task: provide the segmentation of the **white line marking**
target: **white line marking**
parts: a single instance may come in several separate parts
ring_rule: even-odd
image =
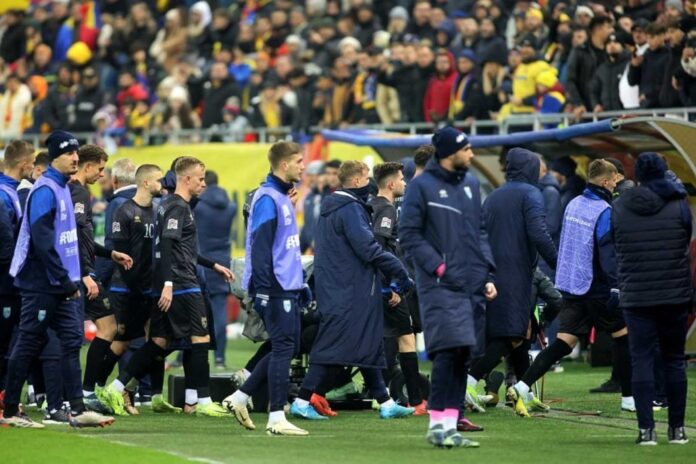
[[[185,455],[177,452],[141,446],[133,443],[116,440],[104,439],[104,434],[99,435],[79,435],[87,438],[100,439],[109,443],[121,445],[133,448],[160,452],[194,462],[198,462],[206,464],[226,464],[222,461],[218,461],[206,458]]]

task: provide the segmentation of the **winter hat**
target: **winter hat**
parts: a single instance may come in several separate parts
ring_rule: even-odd
[[[592,18],[595,16],[593,11],[590,7],[583,5],[576,7],[575,16],[576,21],[581,14],[585,14]]]
[[[50,161],[54,160],[62,155],[79,149],[79,141],[71,134],[61,130],[56,130],[51,133],[46,140],[46,145],[48,148],[48,154]]]
[[[438,160],[449,157],[469,144],[468,138],[466,134],[450,126],[445,126],[437,131],[432,138],[432,143],[435,148],[435,155]]]
[[[574,174],[577,167],[576,162],[572,158],[568,157],[564,157],[553,161],[551,165],[551,170],[557,172],[562,175],[566,177],[570,177]]]
[[[682,0],[666,0],[664,4],[664,6],[665,10],[671,7],[675,8],[675,9],[681,13],[685,12],[684,11],[683,2]]]
[[[463,58],[467,59],[473,63],[473,64],[477,64],[478,63],[478,59],[474,51],[468,48],[466,48],[462,50],[457,54],[457,58]]]
[[[391,9],[391,10],[389,14],[389,19],[401,19],[404,21],[408,22],[409,20],[409,14],[407,10],[402,6],[396,6]]]
[[[646,152],[640,154],[635,165],[635,169],[636,179],[641,183],[660,179],[665,179],[665,175],[667,171],[667,165],[664,159],[658,154],[654,152]]]

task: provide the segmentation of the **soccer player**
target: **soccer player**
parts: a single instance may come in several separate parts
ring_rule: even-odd
[[[380,370],[386,367],[383,344],[384,326],[381,293],[379,287],[378,271],[395,282],[404,293],[414,287],[403,264],[396,257],[382,248],[375,239],[371,225],[368,201],[369,193],[369,169],[363,162],[347,161],[339,168],[339,178],[342,188],[331,194],[323,201],[316,232],[316,252],[314,264],[314,275],[318,310],[321,316],[318,331],[310,356],[310,365],[297,398],[291,406],[291,414],[311,420],[324,419],[310,403],[312,395],[334,366],[354,366],[359,367],[372,396],[380,405],[380,417],[386,419],[412,415],[415,410],[396,404],[389,396]]]
[[[385,353],[387,357],[387,367],[395,364],[396,353],[386,347],[395,342],[398,347],[398,360],[405,380],[409,405],[415,408],[414,415],[427,415],[427,402],[423,399],[420,387],[420,378],[416,348],[416,332],[411,316],[410,304],[417,304],[417,299],[406,295],[402,298],[390,288],[390,280],[382,281],[382,289],[384,300]],[[372,217],[373,231],[376,239],[383,249],[390,252],[405,264],[405,259],[398,242],[397,233],[397,210],[394,204],[395,199],[403,196],[406,188],[402,163],[388,162],[373,167],[373,175],[379,189],[377,196],[371,198],[369,203],[373,210]]]
[[[432,384],[429,402],[430,420],[426,440],[436,447],[477,447],[478,443],[463,438],[457,431],[460,404],[463,398],[471,347],[476,344],[469,277],[480,260],[473,260],[474,255],[480,252],[480,231],[473,226],[475,210],[472,200],[466,193],[464,182],[466,172],[474,156],[466,134],[451,127],[445,127],[432,136],[436,154],[427,164],[424,172],[413,180],[407,188],[399,224],[399,239],[404,249],[414,261],[421,313],[427,351],[433,361]],[[495,286],[487,285],[486,296],[495,298]]]
[[[250,397],[267,383],[269,392],[270,412],[266,430],[271,435],[305,436],[309,433],[286,420],[284,409],[288,396],[289,378],[288,374],[292,357],[299,353],[301,320],[300,308],[312,299],[310,289],[304,284],[298,231],[296,223],[294,205],[298,195],[293,185],[300,181],[304,168],[302,148],[294,143],[282,141],[274,144],[269,151],[268,158],[272,169],[266,180],[256,192],[251,205],[246,244],[246,259],[243,286],[254,299],[254,309],[263,318],[271,343],[271,352],[258,362],[251,375],[239,389],[222,402],[232,412],[243,427],[254,430],[255,426],[249,417],[246,405]]]
[[[635,411],[635,405],[631,390],[631,364],[626,324],[618,305],[616,262],[611,222],[611,209],[612,193],[615,187],[617,170],[610,162],[595,159],[588,167],[588,182],[583,194],[571,200],[564,213],[555,286],[561,291],[565,304],[559,315],[559,332],[554,343],[542,351],[519,381],[507,390],[508,398],[514,401],[517,415],[528,416],[525,400],[530,387],[538,379],[557,361],[569,354],[578,342],[579,337],[588,335],[592,327],[609,332],[612,336],[616,355],[618,359],[616,364],[622,392],[621,410]]]
[[[206,307],[196,275],[196,264],[213,269],[224,277],[228,282],[235,278],[229,269],[198,254],[196,225],[189,205],[205,188],[205,165],[196,158],[185,156],[178,159],[175,164],[176,185],[175,192],[163,199],[157,210],[156,219],[154,288],[158,292],[157,307],[151,314],[149,340],[133,356],[126,371],[132,376],[138,377],[150,371],[151,362],[166,357],[169,340],[185,338],[191,340],[191,354],[184,358],[184,371],[198,397],[191,397],[187,394],[185,412],[217,417],[229,415],[228,411],[210,399],[208,351],[210,340]],[[121,376],[101,392],[103,401],[118,414],[124,414],[124,400],[125,386],[129,380]]]
[[[34,160],[34,167],[30,174],[21,179],[17,188],[17,192],[22,209],[24,210],[25,208],[27,197],[33,184],[48,168],[49,162],[47,151],[41,151],[36,156]]]
[[[103,149],[95,145],[83,145],[78,151],[78,170],[73,177],[73,181],[69,184],[77,227],[82,279],[82,288],[84,295],[85,318],[93,321],[97,328],[96,336],[92,341],[87,353],[83,386],[84,397],[88,408],[93,408],[98,412],[106,412],[94,393],[96,385],[103,386],[118,359],[117,355],[111,350],[110,346],[116,331],[116,321],[108,299],[108,294],[96,277],[95,263],[97,255],[108,258],[128,268],[132,265],[132,260],[129,256],[117,251],[109,250],[95,242],[92,219],[91,196],[87,187],[96,183],[102,176],[108,156]]]
[[[129,271],[118,267],[113,275],[110,290],[110,301],[116,318],[117,330],[111,349],[119,357],[125,353],[132,341],[145,336],[145,327],[155,307],[152,289],[154,262],[153,244],[155,237],[155,226],[156,218],[152,200],[161,196],[161,185],[162,171],[157,165],[146,164],[139,167],[135,173],[135,181],[137,188],[133,197],[122,202],[113,215],[111,229],[111,237],[116,250],[133,257],[134,265]],[[181,412],[181,408],[176,408],[163,399],[162,392],[164,377],[164,358],[160,352],[150,362],[148,372],[137,372],[133,375],[130,370],[137,369],[138,362],[128,363],[120,373],[119,378],[125,385],[134,377],[139,378],[146,373],[150,374],[152,386],[152,411],[157,412]],[[130,402],[130,397],[123,396],[127,411],[131,414],[138,414],[137,410]]]
[[[46,342],[46,330],[50,325],[60,339],[63,359],[63,387],[71,409],[70,424],[77,427],[102,426],[113,423],[113,418],[85,410],[81,385],[81,374],[79,354],[83,336],[82,312],[79,306],[80,291],[78,286],[81,276],[76,223],[68,183],[69,177],[77,172],[79,143],[73,135],[63,131],[54,131],[46,140],[51,167],[37,180],[30,193],[10,271],[22,295],[22,309],[18,335],[9,364],[3,424],[29,428],[44,428],[18,412],[19,397],[30,366]]]

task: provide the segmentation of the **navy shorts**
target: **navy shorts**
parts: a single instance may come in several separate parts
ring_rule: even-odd
[[[99,294],[95,299],[89,300],[86,295],[86,291],[84,285],[81,285],[81,292],[84,305],[85,320],[96,321],[104,317],[110,316],[114,314],[110,304],[108,291],[107,293],[100,282],[95,280],[99,289]]]
[[[166,313],[160,310],[155,302],[151,315],[150,329],[151,337],[175,339],[187,338],[193,336],[197,336],[201,337],[210,335],[207,314],[207,307],[203,295],[200,291],[197,291],[174,295],[169,309]]]
[[[110,298],[111,307],[116,318],[117,326],[117,332],[115,337],[115,341],[130,341],[144,336],[146,323],[150,318],[153,308],[156,303],[150,295],[145,295],[137,293],[125,293],[111,291]]]

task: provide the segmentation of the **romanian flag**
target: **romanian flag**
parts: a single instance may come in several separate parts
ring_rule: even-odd
[[[74,17],[69,17],[64,23],[57,36],[54,48],[54,61],[63,62],[66,58],[67,51],[75,41],[83,41],[94,52],[97,46],[97,40],[101,26],[100,11],[97,1],[88,1],[81,4],[80,7],[82,20],[77,25]],[[75,35],[76,26],[78,29]]]

